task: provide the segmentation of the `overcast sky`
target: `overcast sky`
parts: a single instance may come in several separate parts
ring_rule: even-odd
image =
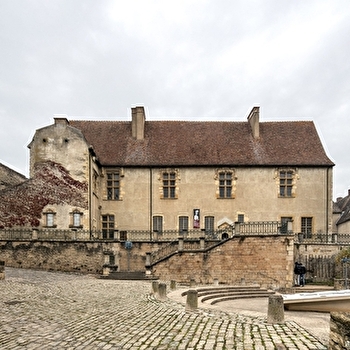
[[[261,121],[302,120],[314,121],[328,155],[336,165],[334,169],[334,197],[345,196],[350,188],[350,10],[349,0],[213,0],[141,1],[77,0],[0,0],[0,162],[28,176],[29,154],[27,147],[36,129],[52,124],[54,114],[67,114],[69,119],[120,120],[131,120],[130,107],[143,104],[147,111],[147,120],[163,119],[245,121],[248,113],[254,105],[261,105]]]

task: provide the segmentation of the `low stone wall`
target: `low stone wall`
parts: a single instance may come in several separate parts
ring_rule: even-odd
[[[331,350],[339,350],[350,349],[350,313],[346,312],[332,312],[330,315],[330,326],[329,349]]]
[[[17,241],[0,241],[0,260],[5,261],[6,266],[18,268],[29,268],[71,272],[78,271],[84,273],[102,273],[103,257],[102,251],[103,247],[101,243],[81,242],[72,242],[26,241],[21,242]]]

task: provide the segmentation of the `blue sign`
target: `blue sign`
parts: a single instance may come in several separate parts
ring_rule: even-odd
[[[132,249],[132,245],[133,245],[131,241],[126,241],[125,243],[125,247],[127,250],[131,250]]]

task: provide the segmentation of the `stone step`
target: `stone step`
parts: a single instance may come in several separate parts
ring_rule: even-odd
[[[208,295],[201,298],[201,302],[204,302],[212,299],[221,300],[225,298],[228,300],[227,298],[235,299],[244,298],[252,298],[265,297],[275,293],[274,291],[262,290],[256,290],[252,291],[245,291],[229,292],[225,292]]]
[[[139,271],[133,271],[131,272],[110,272],[109,275],[101,275],[100,278],[103,279],[123,280],[149,280],[156,279],[155,277],[146,275],[145,272]]]
[[[218,293],[231,291],[234,292],[240,292],[251,291],[260,290],[260,287],[257,285],[254,285],[250,286],[229,286],[211,287],[207,287],[193,288],[198,292],[198,296],[200,296]],[[183,291],[182,296],[186,295],[188,291]]]

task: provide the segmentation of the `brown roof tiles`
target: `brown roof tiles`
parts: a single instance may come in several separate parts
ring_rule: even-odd
[[[81,130],[88,143],[92,145],[101,164],[105,166],[289,166],[334,166],[333,162],[327,157],[313,122],[309,121],[287,122],[260,122],[260,135],[259,139],[254,139],[248,122],[210,122],[188,121],[146,121],[144,139],[138,141],[132,137],[131,122],[109,121],[77,121],[69,121],[70,125]]]

